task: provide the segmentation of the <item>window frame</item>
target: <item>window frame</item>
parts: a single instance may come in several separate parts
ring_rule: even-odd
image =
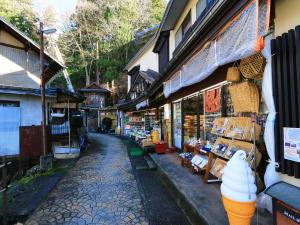
[[[0,107],[20,107],[20,101],[15,101],[5,100],[1,100],[0,98]]]
[[[190,10],[179,27],[175,34],[175,48],[180,45],[180,44],[184,38],[184,37],[188,32],[191,27],[192,27],[192,23],[191,10]],[[180,37],[180,40],[177,39],[177,37]]]

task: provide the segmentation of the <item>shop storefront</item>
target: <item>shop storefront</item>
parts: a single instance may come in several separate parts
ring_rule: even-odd
[[[123,123],[124,129],[124,133],[130,136],[136,136],[137,134],[141,134],[141,136],[146,137],[146,133],[150,133],[154,126],[156,117],[155,110],[140,110],[142,111],[138,111],[128,112],[124,114]]]
[[[172,112],[173,118],[172,118],[173,120],[173,143],[175,147],[181,149],[182,147],[182,102],[180,101],[176,101],[178,102],[173,102],[173,108],[172,106],[173,114]]]
[[[265,55],[261,34],[265,34],[267,30],[254,30],[253,21],[260,23],[267,22],[265,17],[257,18],[257,5],[253,3],[248,5],[239,15],[235,17],[235,21],[226,26],[216,38],[206,44],[188,60],[177,69],[164,84],[164,94],[168,102],[172,102],[171,112],[172,126],[171,130],[172,144],[179,153],[181,165],[190,168],[193,172],[202,174],[204,181],[208,183],[215,182],[220,182],[227,162],[241,149],[245,152],[246,159],[253,172],[259,193],[264,189],[263,181],[268,157],[266,144],[264,140],[264,135],[268,112],[264,98],[265,94],[263,90],[264,75],[269,57]],[[228,39],[234,39],[241,41],[234,46],[228,46],[234,44]],[[264,37],[269,44],[270,37]],[[246,29],[240,29],[243,25]]]
[[[274,39],[272,25],[271,1],[265,0],[257,1],[253,0],[246,3],[229,17],[226,23],[211,28],[213,32],[206,36],[195,32],[195,37],[200,38],[198,42],[191,37],[192,41],[179,44],[173,53],[173,58],[163,71],[161,76],[152,88],[156,90],[150,95],[154,96],[158,89],[154,87],[163,84],[164,104],[164,112],[162,117],[162,105],[158,106],[159,115],[158,119],[162,135],[160,139],[166,141],[180,153],[178,158],[182,166],[186,166],[194,173],[200,173],[205,183],[221,182],[225,167],[229,160],[236,158],[237,153],[243,151],[243,159],[249,168],[248,173],[254,178],[248,183],[257,187],[252,194],[249,189],[242,190],[258,198],[257,205],[272,211],[271,200],[264,194],[263,190],[281,179],[276,171],[300,178],[298,155],[293,146],[289,143],[286,147],[284,127],[292,128],[299,127],[299,120],[296,115],[299,110],[299,101],[296,82],[299,76],[296,60],[299,55],[294,54],[300,49],[295,41],[299,40],[300,32],[299,25],[295,30]],[[166,32],[158,42],[156,51],[162,56],[166,53],[158,47],[165,45]],[[294,148],[292,160],[285,155],[291,152],[291,148]],[[183,26],[174,22],[174,31]],[[238,174],[238,167],[231,174]],[[192,26],[192,33],[198,27]],[[187,19],[188,14],[181,17]],[[291,134],[296,131],[290,129]],[[284,175],[285,180],[290,180]],[[270,193],[273,198],[275,193]],[[283,76],[290,79],[282,79]]]
[[[173,138],[173,143],[178,149],[182,149],[184,143],[188,142],[192,139],[201,141],[208,140],[214,143],[215,141],[215,136],[211,134],[211,132],[215,118],[226,116],[232,116],[232,109],[231,100],[229,96],[228,88],[230,83],[225,81],[221,83],[217,84],[182,98],[182,99],[173,102],[173,131],[174,129]]]

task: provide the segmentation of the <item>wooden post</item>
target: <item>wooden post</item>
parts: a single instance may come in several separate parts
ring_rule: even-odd
[[[70,115],[70,111],[69,98],[68,100],[68,117],[69,131],[69,150],[71,154],[71,130]]]
[[[212,168],[213,154],[212,152],[211,152],[209,152],[208,162],[206,171],[204,176],[204,180],[207,184],[208,182],[209,177],[211,166]]]
[[[39,29],[40,35],[40,68],[41,76],[40,74],[41,80],[41,94],[42,112],[42,141],[43,155],[46,155],[47,149],[46,151],[47,146],[47,142],[46,137],[47,139],[46,122],[46,116],[45,91],[45,86],[44,67],[44,43],[43,28],[43,24],[44,23],[40,22],[40,31]]]

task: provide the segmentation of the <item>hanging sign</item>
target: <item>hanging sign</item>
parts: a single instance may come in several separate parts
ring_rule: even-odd
[[[221,89],[219,88],[211,90],[205,92],[205,112],[212,113],[220,111],[221,107]]]
[[[284,128],[284,157],[285,159],[297,162],[300,162],[300,128]]]

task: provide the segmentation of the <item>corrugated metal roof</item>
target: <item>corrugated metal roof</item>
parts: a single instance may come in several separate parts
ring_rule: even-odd
[[[13,25],[2,17],[0,17],[0,28],[4,29],[5,30],[17,39],[23,43],[27,46],[32,50],[39,54],[40,50],[40,48],[38,44],[37,44],[27,36],[19,30]],[[45,59],[49,62],[49,66],[47,70],[45,72],[47,82],[52,76],[53,76],[65,67],[64,65],[55,58],[45,51]]]
[[[0,94],[10,94],[23,95],[27,95],[40,96],[41,94],[41,93],[40,89],[34,89],[18,87],[8,86],[0,86]],[[52,91],[47,89],[45,94],[49,97],[55,97],[56,95],[57,94]]]

